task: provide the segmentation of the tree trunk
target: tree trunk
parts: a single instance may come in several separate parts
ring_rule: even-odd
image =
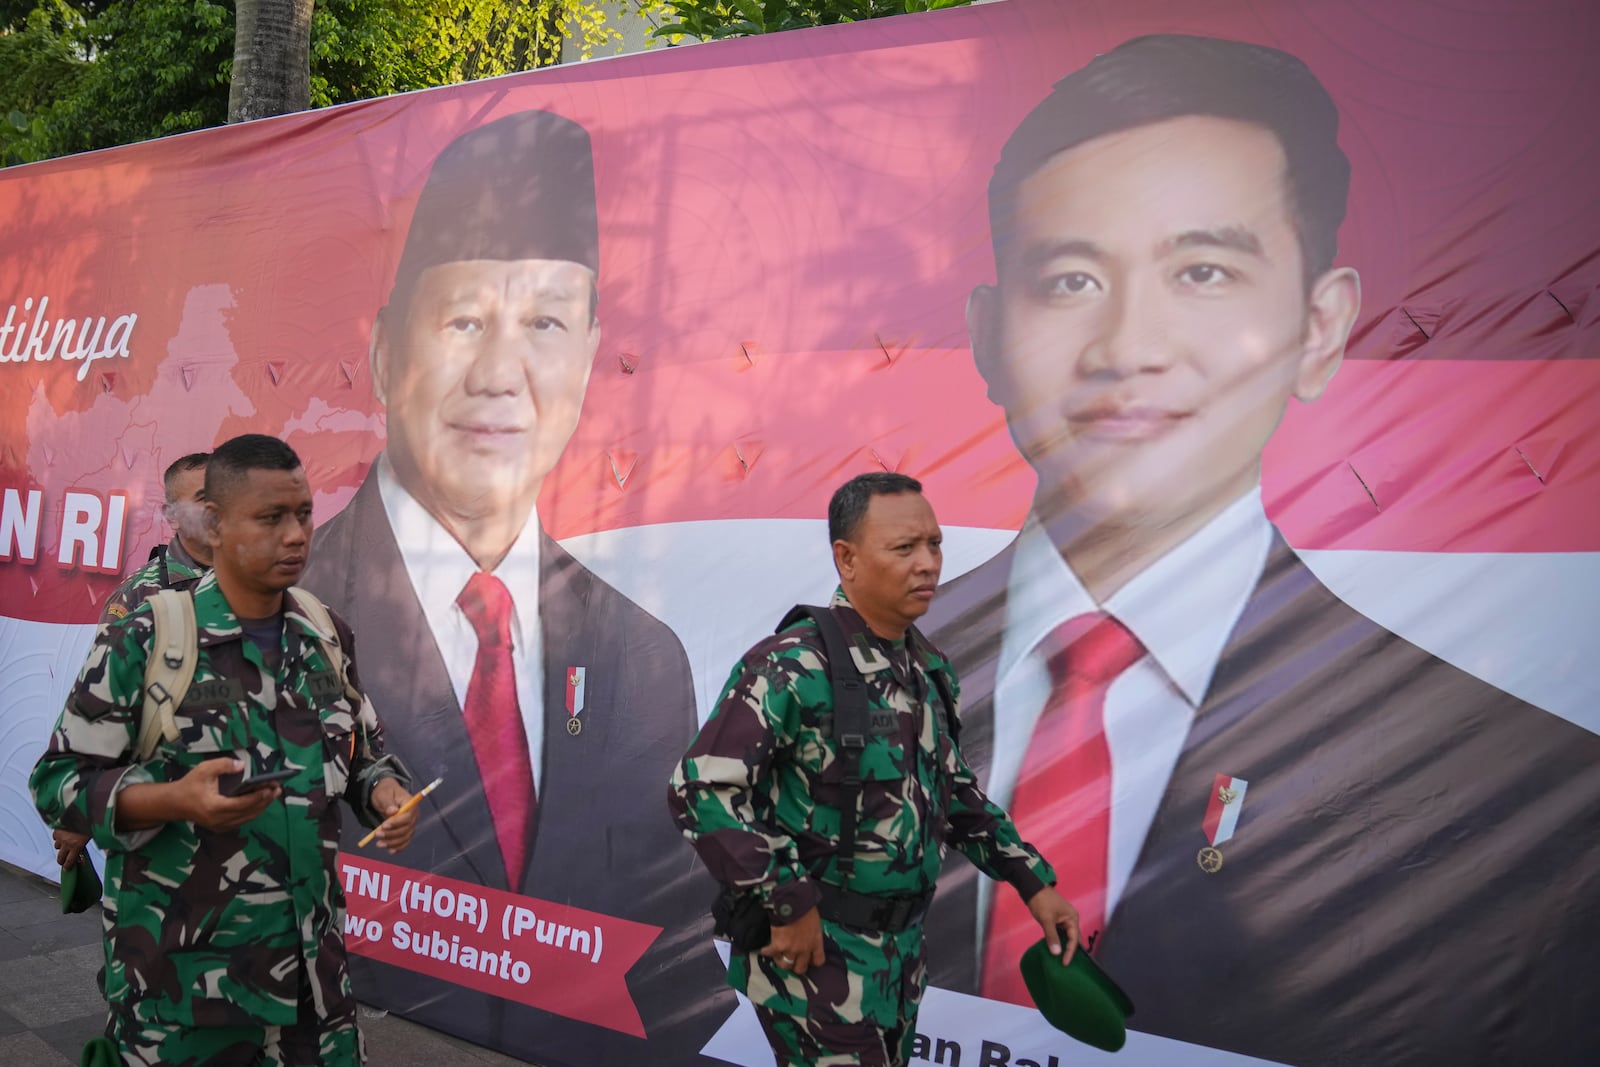
[[[228,123],[233,123],[305,110],[309,107],[309,43],[314,0],[237,0],[235,52],[230,85]]]

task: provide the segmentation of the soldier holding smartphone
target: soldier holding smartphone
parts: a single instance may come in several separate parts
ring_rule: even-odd
[[[299,459],[277,438],[247,434],[216,450],[206,472],[206,527],[217,565],[192,591],[197,647],[195,673],[173,715],[177,736],[164,739],[146,760],[135,758],[154,623],[148,604],[103,627],[30,781],[40,813],[53,825],[92,836],[108,855],[106,903],[108,1037],[127,1063],[354,1065],[363,1059],[342,934],[344,900],[336,869],[342,798],[369,827],[384,823],[377,840],[392,852],[408,845],[416,813],[399,811],[410,796],[408,774],[385,750],[381,725],[361,690],[354,660],[331,655],[308,593],[293,588],[308,558],[312,499]],[[354,644],[349,627],[333,615],[336,639],[348,655]]]

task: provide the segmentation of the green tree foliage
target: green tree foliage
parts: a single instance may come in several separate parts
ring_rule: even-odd
[[[70,27],[83,23],[83,14],[62,0],[40,3],[0,0],[0,166],[42,158],[43,123],[38,115],[62,94],[74,92],[86,67],[65,34]]]
[[[226,119],[234,37],[234,7],[228,0],[0,0],[0,165],[30,161],[223,124]],[[660,23],[667,0],[317,0],[312,21],[310,104],[318,107],[536,68],[576,53],[581,57],[619,49],[622,38],[612,15],[642,13]]]
[[[864,20],[898,14],[943,9],[971,4],[972,0],[672,0],[672,18],[653,32],[652,36],[676,41],[684,37],[711,40]]]

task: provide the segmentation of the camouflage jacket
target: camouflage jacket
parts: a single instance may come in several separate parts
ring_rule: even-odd
[[[813,878],[842,885],[835,858],[839,843],[842,770],[832,739],[832,688],[816,624],[806,619],[757,644],[737,663],[718,703],[672,777],[669,804],[675,820],[718,882],[759,892],[774,921],[783,925],[815,906],[820,895]],[[947,842],[958,848],[987,875],[1012,883],[1025,898],[1055,879],[1052,869],[1019,835],[1009,816],[984,795],[945,726],[943,709],[929,672],[943,672],[953,694],[960,692],[951,664],[925,641],[910,641],[916,676],[906,679],[891,659],[906,661],[906,644],[873,639],[879,655],[861,660],[872,710],[895,710],[892,725],[875,730],[863,754],[854,871],[848,887],[857,892],[884,895],[917,894],[933,888]],[[833,596],[847,633],[868,631],[840,590]]]
[[[342,797],[369,826],[379,821],[370,804],[371,788],[384,777],[409,778],[383,751],[382,731],[369,701],[355,707],[289,592],[285,598],[279,669],[272,671],[244,632],[210,573],[194,589],[199,657],[192,683],[175,715],[180,734],[141,764],[131,763],[141,721],[143,675],[154,626],[149,603],[101,628],[30,782],[37,807],[48,823],[91,836],[107,853],[104,918],[107,946],[106,994],[114,1012],[125,1012],[142,1022],[192,1026],[281,1025],[295,1021],[302,972],[323,1018],[353,1011],[342,936],[344,900],[336,869]],[[228,755],[244,759],[248,773],[294,768],[281,796],[261,816],[236,830],[216,834],[183,820],[150,830],[117,831],[117,794],[129,784],[174,781],[205,760]],[[343,648],[354,648],[349,627],[334,617]],[[353,660],[348,663],[351,683],[360,689]]]
[[[115,589],[104,605],[100,621],[101,626],[125,617],[151,596],[165,588],[192,589],[208,571],[207,567],[194,561],[183,547],[179,538],[175,535],[166,551],[131,574]]]

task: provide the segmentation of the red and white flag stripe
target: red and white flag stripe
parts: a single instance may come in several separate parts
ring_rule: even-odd
[[[1208,844],[1214,846],[1222,844],[1234,836],[1248,785],[1247,781],[1219,773],[1214,782],[1203,825]]]

